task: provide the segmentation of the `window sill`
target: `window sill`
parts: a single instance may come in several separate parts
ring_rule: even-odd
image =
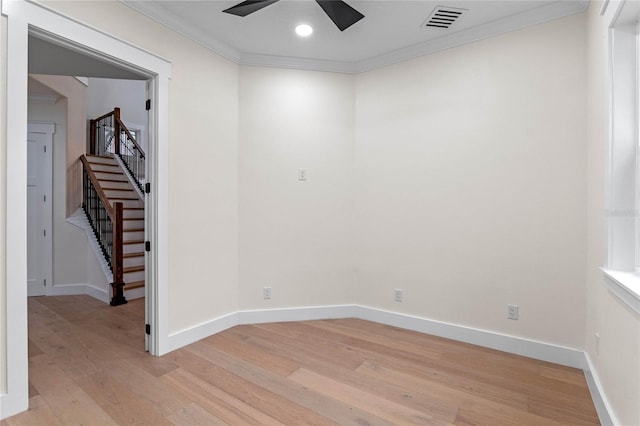
[[[601,268],[605,275],[605,282],[610,292],[614,294],[618,298],[626,305],[637,314],[640,315],[640,275],[636,273]]]

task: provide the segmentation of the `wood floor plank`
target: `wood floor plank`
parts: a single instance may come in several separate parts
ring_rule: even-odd
[[[176,351],[169,355],[181,368],[212,385],[222,387],[229,394],[284,424],[298,424],[303,423],[311,425],[321,425],[333,423],[329,419],[295,403],[271,391],[260,386],[252,381],[238,376],[194,353],[190,347]]]
[[[320,415],[327,421],[330,419],[337,424],[382,424],[381,419],[357,408],[313,391],[296,383],[292,383],[286,378],[281,377],[257,365],[240,362],[235,358],[213,347],[203,343],[191,345],[189,349],[197,354],[236,375],[252,382],[283,398]]]
[[[226,423],[200,407],[196,403],[192,403],[168,417],[171,422],[176,425],[203,426],[209,426],[226,425]]]
[[[113,308],[88,296],[29,297],[29,376],[30,410],[0,422],[0,426],[29,425],[109,425],[116,424],[193,425],[202,424],[259,425],[402,424],[517,425],[599,424],[583,371],[358,319],[344,319],[237,326],[161,357],[152,357],[144,351],[144,299]]]
[[[300,364],[289,359],[268,353],[257,351],[250,347],[246,342],[246,338],[239,334],[225,333],[204,339],[203,342],[212,346],[219,348],[232,355],[247,362],[255,364],[262,365],[270,371],[285,377],[289,375],[300,367]]]
[[[156,406],[149,404],[147,400],[132,392],[128,386],[113,378],[113,376],[106,372],[100,372],[90,376],[85,377],[78,381],[78,386],[93,398],[97,405],[119,424],[152,425],[171,425],[172,423],[156,410]]]
[[[417,411],[356,388],[328,378],[305,369],[299,369],[288,378],[293,381],[344,402],[376,415],[395,424],[421,424],[442,425],[449,423],[440,421],[422,412]]]
[[[31,359],[29,364],[30,374],[30,379],[39,392],[39,394],[60,422],[64,424],[98,424],[113,425],[118,424],[102,408],[94,399],[81,388],[45,355]]]
[[[250,405],[215,386],[205,381],[182,369],[177,369],[163,376],[160,380],[172,386],[172,387],[190,398],[203,409],[228,424],[247,424],[284,425],[274,418],[256,409]]]
[[[258,352],[275,353],[281,356],[296,359],[307,369],[334,379],[338,379],[352,386],[364,388],[378,396],[393,401],[406,404],[416,409],[420,409],[431,416],[446,420],[454,419],[456,407],[451,407],[440,399],[408,391],[405,386],[399,386],[359,374],[356,369],[340,367],[325,359],[311,355],[302,351],[299,345],[304,345],[296,339],[287,346],[278,341],[268,340],[254,336],[246,342]],[[323,341],[319,340],[317,344],[324,345]],[[341,354],[338,350],[336,356],[340,358]]]

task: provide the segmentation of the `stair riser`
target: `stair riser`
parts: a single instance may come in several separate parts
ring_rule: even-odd
[[[109,199],[114,198],[134,198],[134,196],[136,200],[140,200],[140,199],[135,191],[106,189],[108,190],[104,190],[105,194]]]
[[[123,247],[123,253],[126,254],[144,252],[144,243],[137,243],[135,244],[124,244]]]
[[[123,212],[123,218],[128,219],[126,218],[130,218],[144,220],[144,210],[126,210],[126,208]]]
[[[131,185],[128,181],[124,181],[120,182],[101,182],[104,188],[105,187],[117,189],[122,189],[126,190],[133,189]]]
[[[91,167],[94,172],[121,172],[121,168],[118,164],[114,163],[115,164],[92,164]]]
[[[125,231],[129,229],[137,229],[144,228],[144,221],[145,220],[142,219],[138,220],[127,220],[123,221],[123,228]]]
[[[124,258],[123,261],[123,267],[125,268],[139,266],[143,266],[145,262],[145,260],[144,256],[137,256],[139,257]]]
[[[143,280],[145,279],[145,272],[143,271],[137,271],[135,272],[125,273],[124,276],[124,281],[125,283]]]
[[[140,240],[144,239],[144,231],[135,231],[131,232],[123,232],[123,241],[126,242],[134,240]]]

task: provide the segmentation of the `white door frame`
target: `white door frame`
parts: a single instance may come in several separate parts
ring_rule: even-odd
[[[5,418],[28,409],[27,299],[26,292],[27,263],[26,230],[26,183],[27,157],[26,153],[27,113],[28,35],[32,33],[53,43],[60,44],[89,56],[96,57],[149,78],[152,97],[150,136],[148,143],[150,162],[147,167],[151,190],[147,204],[149,208],[149,231],[152,249],[146,259],[151,268],[146,277],[149,286],[147,302],[152,310],[149,352],[160,356],[168,351],[168,170],[168,99],[171,65],[169,61],[50,9],[43,5],[19,0],[2,0],[2,14],[7,17],[7,63],[3,64],[6,71],[6,138],[6,250],[6,307],[5,340],[6,366],[6,377],[0,378],[0,418]]]
[[[48,230],[41,242],[42,244],[42,258],[40,260],[43,264],[42,269],[44,282],[44,294],[49,296],[51,286],[53,285],[52,258],[53,212],[52,206],[53,202],[53,193],[52,189],[53,173],[53,135],[55,132],[55,123],[49,122],[30,122],[28,124],[28,133],[35,133],[44,134],[46,139],[46,146],[50,147],[46,152],[45,169],[43,175],[47,178],[42,183],[44,187],[44,193],[46,198],[44,202],[43,221],[44,229]]]

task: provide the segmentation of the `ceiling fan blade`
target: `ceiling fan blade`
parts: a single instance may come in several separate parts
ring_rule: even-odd
[[[255,12],[265,7],[278,1],[279,0],[247,0],[238,4],[227,9],[223,10],[223,12],[243,17]]]
[[[342,0],[315,0],[338,28],[342,31],[354,24],[365,16],[359,12]]]

